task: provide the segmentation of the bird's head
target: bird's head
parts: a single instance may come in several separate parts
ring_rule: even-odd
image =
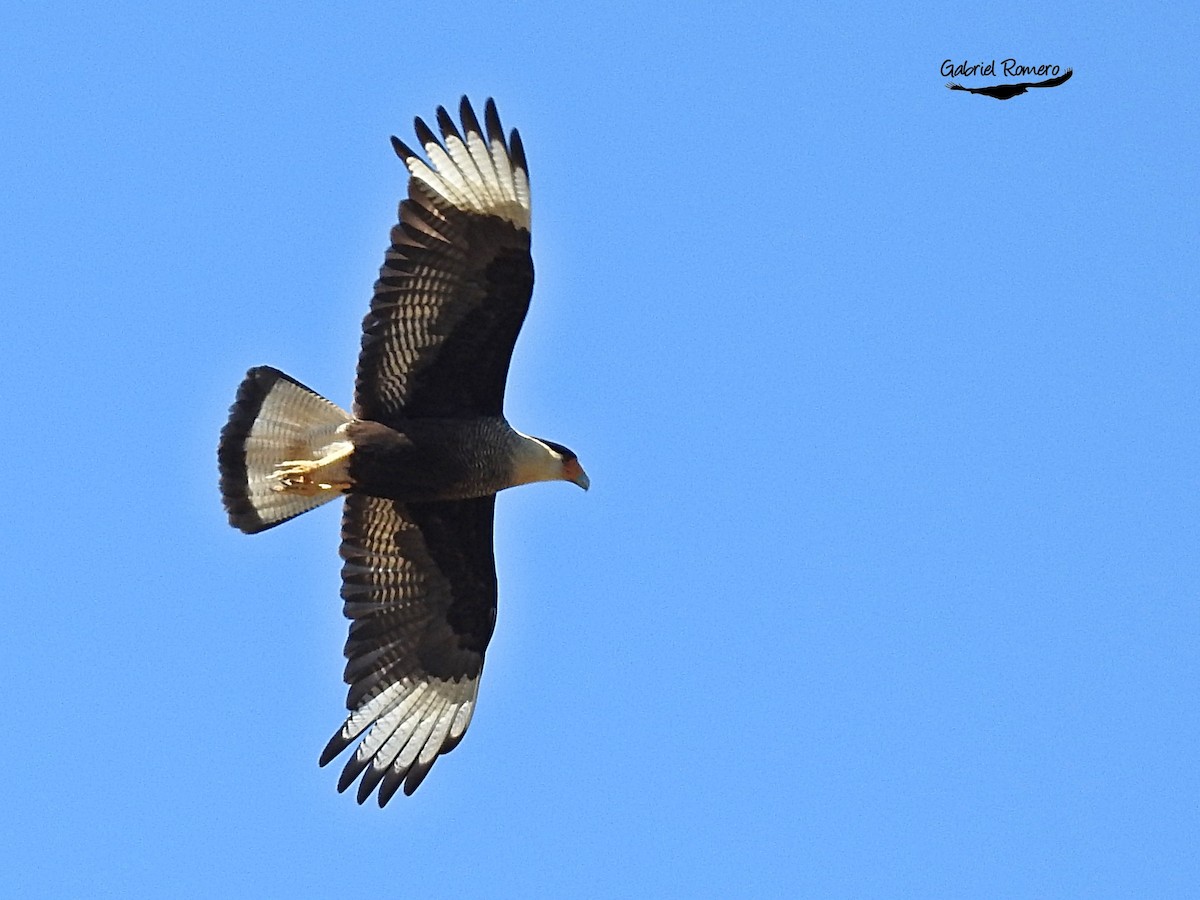
[[[577,485],[586,491],[590,486],[590,480],[578,461],[577,455],[571,450],[563,445],[542,439],[542,441],[551,451],[557,455],[560,462],[560,472],[558,476],[559,480],[569,481]]]
[[[517,483],[560,480],[571,482],[586,490],[590,487],[590,480],[582,468],[575,453],[563,445],[548,440],[521,435],[526,443],[527,450],[521,452],[522,460],[518,463],[517,476]]]

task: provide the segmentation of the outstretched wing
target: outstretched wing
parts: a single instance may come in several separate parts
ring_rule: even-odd
[[[324,766],[366,731],[343,771],[337,789],[342,792],[365,770],[356,796],[360,804],[379,786],[378,801],[383,807],[402,784],[407,795],[417,788],[439,755],[453,749],[463,737],[473,712],[485,650],[494,628],[497,592],[493,550],[494,495],[471,500],[408,504],[353,494],[346,498],[341,543],[344,612],[352,622],[346,647],[349,717],[324,750],[319,763]]]
[[[1061,76],[1034,83],[1022,83],[1020,86],[1028,88],[1038,88],[1055,87],[1061,85],[1071,78],[1072,74],[1072,69],[1067,69]]]
[[[530,251],[530,196],[524,151],[516,129],[507,142],[493,100],[487,100],[484,131],[465,96],[460,106],[463,134],[443,107],[437,113],[441,142],[419,117],[415,122],[416,134],[429,159],[429,165],[394,136],[392,144],[411,172],[407,199],[400,204],[399,215],[366,318],[355,388],[354,412],[358,417],[387,423],[399,417],[464,417],[502,414],[504,390],[513,346],[527,311],[534,279]]]

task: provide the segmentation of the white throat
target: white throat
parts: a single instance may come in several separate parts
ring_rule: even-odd
[[[514,485],[544,481],[561,480],[564,461],[562,455],[538,439],[514,430],[515,442],[513,449],[513,469]]]

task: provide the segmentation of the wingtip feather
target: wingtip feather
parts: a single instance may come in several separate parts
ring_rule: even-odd
[[[479,134],[482,138],[484,132],[481,127],[467,96],[463,95],[460,102],[459,113],[463,124],[464,130],[468,134],[472,132]]]
[[[461,140],[461,136],[453,119],[444,106],[437,106],[436,117],[438,126],[443,138],[448,140],[452,136]]]
[[[420,116],[414,117],[414,131],[417,136],[419,142],[422,146],[426,146],[432,143],[437,143],[437,139],[432,130],[424,121]]]
[[[511,130],[509,144],[511,159],[515,167],[523,171],[527,177],[529,172],[524,147],[518,129],[515,128]]]
[[[394,151],[401,160],[407,162],[408,159],[416,157],[418,155],[400,139],[396,136],[392,134],[390,141]]]
[[[321,754],[318,763],[319,767],[324,767],[342,753],[352,740],[344,737],[344,730],[338,730],[328,742]]]
[[[362,805],[366,801],[387,772],[387,768],[380,769],[374,765],[370,765],[363,775],[358,788],[356,798],[358,803]]]
[[[485,124],[489,143],[498,142],[504,150],[505,154],[509,156],[509,148],[494,99],[490,97],[486,101],[484,113]]]

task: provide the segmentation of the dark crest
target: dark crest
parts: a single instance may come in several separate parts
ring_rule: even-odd
[[[563,457],[564,461],[569,461],[577,459],[577,455],[573,451],[561,444],[542,438],[536,438],[553,450],[557,452]]]

